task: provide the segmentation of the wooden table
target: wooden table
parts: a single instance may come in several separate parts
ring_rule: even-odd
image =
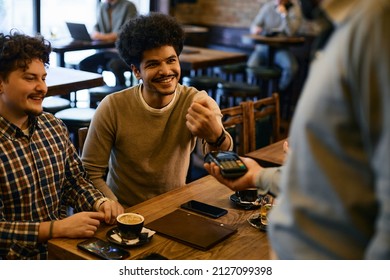
[[[199,200],[228,210],[228,214],[215,220],[225,224],[233,225],[239,228],[237,232],[217,245],[206,251],[199,250],[162,236],[156,233],[152,238],[150,242],[140,247],[130,248],[130,259],[137,259],[145,256],[151,253],[158,253],[170,259],[185,260],[226,260],[231,259],[238,260],[253,259],[251,260],[264,259],[269,259],[269,245],[266,233],[259,230],[253,227],[246,221],[249,216],[260,210],[244,210],[236,207],[230,200],[230,196],[234,193],[225,186],[221,184],[212,176],[206,176],[178,189],[166,193],[127,209],[129,211],[140,213],[145,217],[145,224],[163,216],[179,208],[181,204],[191,199]],[[96,259],[94,256],[77,249],[76,245],[84,239],[64,239],[53,239],[49,241],[48,246],[50,259]],[[97,237],[106,240],[105,233],[114,226],[101,225],[96,234]]]
[[[206,69],[210,67],[213,67],[222,65],[238,63],[247,61],[247,54],[238,52],[231,52],[198,47],[189,46],[185,46],[179,58],[182,70],[186,70],[188,71],[202,69]]]
[[[209,28],[200,26],[192,25],[182,25],[182,27],[185,33],[185,45],[192,46],[202,47],[206,47],[208,41],[209,33]]]
[[[255,34],[245,34],[242,38],[243,43],[250,44],[264,44],[269,46],[269,55],[268,66],[272,66],[273,62],[274,56],[276,49],[281,48],[297,45],[301,45],[305,42],[305,38],[301,36],[274,36],[272,37]]]
[[[105,83],[102,75],[94,73],[83,71],[60,67],[51,67],[47,69],[48,76],[47,74],[46,83],[48,87],[48,92],[46,96],[61,95],[66,95],[72,92],[83,89],[91,88],[104,85]]]
[[[279,166],[283,165],[285,158],[285,153],[283,150],[283,144],[286,140],[286,138],[275,143],[271,144],[267,146],[251,152],[247,153],[245,156],[255,159],[258,163],[265,167],[275,166]]]
[[[251,43],[266,44],[275,47],[287,46],[304,44],[303,43],[305,42],[305,38],[301,36],[276,36],[272,37],[255,34],[245,34],[242,39],[244,43]]]
[[[65,67],[65,53],[67,52],[85,50],[96,49],[100,49],[115,48],[115,41],[104,41],[100,40],[88,41],[79,41],[66,39],[66,40],[51,41],[52,47],[52,51],[57,54],[57,66]]]
[[[194,70],[234,63],[243,62],[247,60],[247,55],[244,53],[223,51],[191,46],[185,46],[183,51],[180,56],[180,59],[182,70]],[[89,42],[77,41],[52,41],[52,48],[53,52],[57,53],[57,65],[63,67],[65,66],[65,53],[67,52],[81,50],[95,49],[114,48],[115,46],[115,42],[109,41],[93,41]]]

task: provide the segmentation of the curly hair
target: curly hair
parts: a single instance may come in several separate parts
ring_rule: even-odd
[[[39,35],[33,37],[23,34],[17,31],[11,31],[9,35],[5,35],[4,33],[0,33],[0,77],[6,81],[10,73],[18,69],[26,70],[33,59],[40,59],[47,67],[49,64],[49,56],[51,52],[51,43]]]
[[[166,46],[172,46],[175,50],[178,57],[183,49],[185,34],[182,28],[175,18],[161,13],[151,13],[148,15],[142,15],[130,20],[122,26],[116,46],[122,59],[129,65],[133,64],[138,68],[139,68],[143,55],[143,51]]]

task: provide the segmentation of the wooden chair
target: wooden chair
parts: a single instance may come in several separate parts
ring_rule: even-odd
[[[248,115],[248,127],[249,147],[249,151],[253,151],[262,147],[278,141],[280,138],[280,108],[279,93],[273,93],[271,97],[262,98],[256,101],[247,101],[242,103],[246,110]]]
[[[82,154],[83,148],[86,138],[88,131],[88,127],[82,127],[78,129],[78,150],[80,157]]]
[[[246,102],[242,102],[240,105],[221,109],[221,113],[223,114],[222,122],[226,130],[229,132],[233,139],[234,143],[234,151],[240,155],[244,155],[250,151],[250,132],[249,128],[250,120],[249,112],[246,106]]]
[[[78,129],[78,151],[81,158],[83,150],[83,149],[88,132],[89,127],[82,127]],[[106,170],[106,174],[104,178],[105,180],[107,177],[108,171],[108,167]]]

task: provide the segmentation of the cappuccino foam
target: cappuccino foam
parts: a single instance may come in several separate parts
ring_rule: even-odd
[[[132,215],[124,215],[119,218],[119,220],[120,222],[126,224],[138,224],[142,222],[142,218],[138,216]]]

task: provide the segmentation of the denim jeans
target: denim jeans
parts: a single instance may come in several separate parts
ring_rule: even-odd
[[[274,65],[279,67],[282,71],[281,77],[279,81],[279,90],[285,90],[289,86],[292,81],[298,70],[298,63],[296,58],[289,50],[285,49],[277,49],[274,54]],[[268,54],[269,56],[269,47],[265,45],[256,45],[254,52],[250,56],[247,63],[248,67],[265,66],[267,65],[269,59]]]
[[[79,64],[79,69],[85,71],[97,73],[101,73],[105,70],[110,71],[115,75],[116,79],[116,85],[125,85],[126,81],[124,74],[127,71],[131,71],[130,67],[120,58],[119,54],[114,52],[108,51],[102,51],[92,55],[82,60]]]

